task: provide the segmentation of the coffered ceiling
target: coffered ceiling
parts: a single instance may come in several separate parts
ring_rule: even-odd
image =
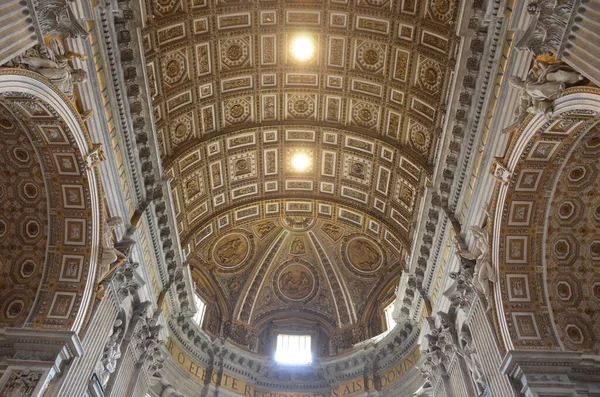
[[[211,243],[243,231],[256,237],[255,225],[268,219],[279,228],[285,220],[327,224],[369,236],[382,252],[390,250],[389,258],[401,258],[410,245],[424,184],[432,171],[454,65],[458,41],[454,34],[454,22],[460,5],[458,0],[400,1],[371,0],[289,1],[155,0],[147,1],[148,23],[142,32],[147,74],[164,170],[171,183],[181,242],[189,257],[197,257],[199,262],[216,261],[211,255],[200,254]],[[294,42],[298,39],[313,46],[302,59],[294,54]],[[309,161],[305,170],[294,167],[293,159],[299,154]],[[335,243],[316,234],[325,251],[334,249]],[[308,232],[301,232],[307,246],[310,239]],[[339,327],[345,323],[335,317],[331,320]],[[286,239],[291,245],[293,232]]]

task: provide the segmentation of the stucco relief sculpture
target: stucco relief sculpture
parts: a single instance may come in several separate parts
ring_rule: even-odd
[[[463,357],[471,374],[474,383],[477,390],[478,395],[482,395],[488,387],[488,384],[481,364],[475,350],[470,332],[467,330],[463,330],[459,336],[460,342],[459,340],[460,345],[456,352]]]
[[[552,52],[556,53],[560,46],[566,26],[574,4],[574,0],[535,0],[528,3],[527,10],[531,17],[531,23],[516,44],[517,48],[530,50],[536,55]]]
[[[16,371],[11,374],[3,390],[1,395],[7,397],[27,397],[31,396],[42,374],[31,372],[27,373],[19,371]]]
[[[301,236],[297,236],[292,239],[292,241],[290,247],[290,253],[294,255],[302,255],[306,253],[306,249],[305,245],[304,240]]]
[[[553,107],[550,98],[556,95],[560,95],[568,87],[580,83],[584,78],[583,76],[564,63],[551,63],[538,59],[534,63],[534,65],[524,80],[516,76],[511,77],[509,80],[510,85],[520,90],[520,103],[515,112],[516,121],[520,123],[524,120],[528,113],[545,115],[547,118],[551,118],[553,113]]]
[[[70,1],[64,0],[36,0],[35,5],[36,15],[43,35],[58,35],[64,38],[87,37],[88,33],[78,20],[71,8]]]
[[[457,250],[456,254],[468,260],[475,260],[475,266],[473,274],[473,284],[477,292],[478,292],[484,296],[487,302],[489,302],[490,296],[490,292],[489,281],[496,282],[496,275],[492,266],[489,237],[488,232],[482,228],[477,226],[471,226],[470,230],[475,239],[474,248],[470,251]]]
[[[305,298],[312,292],[314,285],[314,280],[310,271],[302,265],[291,265],[284,270],[281,274],[278,281],[280,291],[288,298],[292,300],[300,300]]]
[[[218,265],[227,268],[232,268],[241,264],[247,258],[249,250],[249,243],[246,238],[246,237],[238,233],[232,233],[221,238],[215,246],[213,250],[213,258]]]
[[[349,243],[347,249],[347,254],[350,264],[360,271],[367,272],[371,272],[376,270],[381,266],[382,260],[382,255],[378,248],[368,241],[366,239],[356,238]]]
[[[61,54],[57,53],[49,47],[42,44],[31,49],[7,63],[7,66],[18,66],[27,68],[36,72],[47,78],[69,97],[73,95],[74,86],[87,80],[87,73],[82,69],[73,68],[68,62],[75,57],[83,57],[80,54],[69,51]]]
[[[122,327],[123,323],[121,319],[116,319],[113,327],[109,335],[107,343],[106,343],[102,357],[98,363],[97,363],[95,371],[102,388],[105,388],[109,380],[111,375],[115,372],[118,360],[121,356],[119,338],[123,329]]]

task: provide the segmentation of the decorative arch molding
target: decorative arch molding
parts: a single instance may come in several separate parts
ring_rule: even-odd
[[[554,115],[552,120],[547,120],[541,115],[529,116],[519,129],[513,130],[509,146],[504,157],[496,160],[511,173],[507,182],[497,184],[492,206],[494,210],[493,219],[492,259],[497,271],[498,281],[494,288],[495,302],[500,330],[507,350],[564,350],[597,351],[597,342],[592,334],[584,344],[585,332],[581,331],[582,339],[580,344],[565,342],[567,329],[560,329],[565,312],[557,316],[555,297],[559,282],[555,268],[572,266],[548,250],[549,224],[559,215],[554,213],[558,186],[569,164],[587,141],[598,136],[598,123],[600,119],[600,89],[588,87],[567,89],[565,95],[554,100]],[[589,260],[588,256],[582,254],[581,261]],[[574,277],[585,277],[585,271]]]
[[[26,131],[42,165],[42,171],[48,198],[48,212],[50,220],[47,226],[49,235],[53,235],[54,241],[46,246],[43,269],[40,283],[26,319],[18,326],[42,328],[54,330],[78,332],[84,327],[91,309],[97,269],[97,260],[100,253],[100,238],[103,227],[102,217],[101,186],[99,177],[89,158],[99,149],[93,145],[78,111],[67,97],[40,75],[26,70],[5,69],[0,71],[0,101],[17,121],[22,130]]]
[[[352,203],[338,202],[329,197],[309,195],[310,196],[286,195],[250,200],[214,214],[193,228],[182,241],[183,250],[188,254],[193,251],[196,245],[206,244],[237,227],[253,222],[265,220],[283,218],[287,216],[295,216],[312,218],[339,224],[362,231],[372,237],[379,238],[393,251],[400,254],[411,245],[411,236],[393,219],[383,217],[364,210],[364,206],[354,205]],[[299,208],[294,210],[289,207],[296,203]]]

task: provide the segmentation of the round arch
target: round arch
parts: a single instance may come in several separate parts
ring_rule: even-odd
[[[82,119],[69,99],[40,75],[24,70],[6,69],[0,71],[0,103],[2,107],[5,133],[14,133],[15,140],[3,141],[4,150],[9,150],[18,142],[31,150],[32,155],[29,163],[39,167],[38,185],[29,187],[29,195],[33,200],[36,189],[45,197],[34,210],[43,214],[44,221],[37,227],[11,229],[16,242],[21,241],[20,251],[33,251],[38,261],[18,263],[18,258],[9,259],[8,267],[10,272],[21,274],[13,280],[12,290],[18,290],[25,279],[36,279],[36,285],[27,285],[33,291],[27,300],[22,300],[20,309],[10,302],[4,302],[0,315],[6,326],[31,327],[79,332],[85,324],[93,297],[102,228],[102,203],[100,199],[100,181],[96,170],[89,161],[89,157],[95,150]],[[17,197],[22,197],[19,186],[8,186],[7,195],[15,199],[13,206],[15,211],[23,210]],[[29,231],[46,239],[35,249],[25,240],[33,235]],[[12,132],[6,129],[14,125]]]
[[[587,293],[590,299],[594,299],[587,279],[596,277],[591,265],[594,261],[592,247],[576,247],[578,240],[587,244],[594,239],[569,235],[563,236],[565,229],[572,229],[575,234],[585,230],[587,234],[600,237],[600,229],[591,216],[582,214],[593,210],[591,199],[600,204],[597,195],[589,195],[586,189],[571,182],[570,175],[580,162],[587,164],[587,189],[598,185],[597,159],[600,147],[589,143],[599,139],[598,116],[600,112],[600,90],[588,87],[570,89],[554,102],[554,116],[552,120],[545,119],[542,115],[530,116],[519,130],[514,132],[506,156],[500,161],[512,172],[508,183],[497,186],[495,194],[492,257],[498,276],[498,282],[495,286],[495,302],[501,334],[508,350],[530,349],[598,351],[598,342],[593,331],[596,312],[590,300],[588,320],[580,318],[585,313],[578,309],[578,297]],[[566,208],[565,202],[570,202],[572,207]],[[582,196],[585,202],[574,196]]]

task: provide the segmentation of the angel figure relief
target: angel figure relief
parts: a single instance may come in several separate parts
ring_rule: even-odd
[[[486,230],[478,226],[471,226],[469,229],[475,238],[474,247],[469,251],[457,250],[456,254],[466,259],[475,261],[475,266],[473,276],[473,284],[478,293],[482,294],[489,304],[490,298],[490,292],[489,281],[497,282],[496,275],[491,262],[491,253],[489,245],[489,235]],[[490,306],[488,305],[488,311]]]

